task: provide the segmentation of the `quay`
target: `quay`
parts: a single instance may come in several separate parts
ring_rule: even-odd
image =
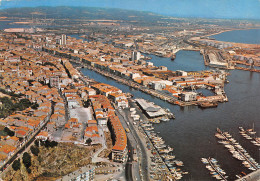
[[[142,160],[141,165],[138,167],[142,168],[140,172],[141,172],[143,176],[147,174],[149,175],[150,180],[157,180],[152,176],[155,172],[159,171],[158,172],[162,174],[162,177],[168,180],[177,180],[179,175],[177,172],[174,176],[172,173],[169,169],[166,164],[163,160],[159,153],[154,146],[149,135],[145,129],[146,128],[142,126],[143,121],[142,120],[138,121],[134,121],[130,116],[133,111],[129,110],[133,108],[135,109],[137,114],[141,116],[142,115],[145,120],[147,120],[145,116],[138,107],[136,102],[131,99],[129,99],[130,104],[131,104],[130,109],[125,109],[118,112],[120,112],[124,115],[125,119],[131,124],[127,124],[130,129],[130,132],[134,132],[136,133],[136,137],[139,141],[141,144],[138,149],[142,149],[143,150],[141,154],[142,155],[139,155],[138,159]],[[152,163],[157,164],[157,171],[154,170],[152,171],[151,167]],[[154,158],[158,158],[158,162],[156,162],[152,161],[152,157]],[[144,146],[145,144],[150,145],[148,146]],[[159,165],[164,166],[159,168]],[[143,160],[147,160],[144,163]]]
[[[159,152],[156,148],[154,144],[151,140],[150,136],[148,135],[146,129],[145,131],[144,127],[141,126],[143,133],[148,139],[149,140],[149,144],[153,147],[153,149],[158,157],[160,158],[160,162],[164,164],[162,165],[166,166],[164,167],[167,168],[167,173],[168,175],[172,175],[172,172],[167,165],[161,156]],[[174,169],[173,174],[173,180],[177,180],[179,179],[178,176],[179,175]]]
[[[260,169],[257,170],[243,177],[236,180],[237,181],[255,181],[260,180]]]
[[[243,70],[253,72],[260,72],[260,69],[256,69],[248,68],[240,67],[236,66],[235,69],[239,70]]]
[[[83,62],[76,61],[74,60],[69,60],[75,63],[81,65],[76,67],[79,69],[82,68],[86,68],[90,70],[92,70],[104,76],[108,77],[117,81],[128,86],[141,91],[148,94],[158,98],[167,102],[171,104],[178,105],[182,107],[189,106],[196,106],[200,105],[200,104],[205,101],[196,101],[186,102],[178,99],[172,96],[157,91],[144,86],[134,82],[131,80],[127,80],[118,76],[94,67],[83,63]],[[215,99],[215,102],[223,102],[228,101],[227,97],[225,96],[226,97],[222,97],[219,99]],[[206,85],[210,86],[212,85],[208,84]]]

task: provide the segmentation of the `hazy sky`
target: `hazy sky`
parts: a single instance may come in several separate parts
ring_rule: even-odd
[[[161,14],[182,17],[196,17],[219,18],[233,18],[256,19],[260,19],[260,0],[0,0],[1,8],[2,9],[13,7],[24,7],[47,6],[77,6],[100,7],[106,7],[127,9],[136,10],[149,11]]]

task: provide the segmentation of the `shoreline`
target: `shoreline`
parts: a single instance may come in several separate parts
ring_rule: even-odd
[[[260,27],[258,28],[254,28],[240,29],[225,30],[219,31],[221,32],[210,34],[203,37],[209,37],[223,33],[233,31],[246,30],[259,29],[260,31]],[[220,42],[231,43],[235,44],[233,43],[237,44],[241,44],[252,45],[260,45],[258,44],[246,43],[232,42],[226,41],[222,41],[214,39],[215,40],[211,40],[213,41]],[[192,39],[193,38],[189,39],[192,40]]]
[[[207,35],[205,35],[209,37],[212,36],[226,32],[232,31],[245,30],[258,29],[260,29],[260,27],[258,28],[245,28],[247,29],[238,28],[226,30],[222,30],[219,32]]]

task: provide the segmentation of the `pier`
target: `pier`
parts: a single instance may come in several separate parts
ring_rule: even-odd
[[[239,149],[237,147],[231,140],[230,142],[230,138],[229,140],[224,133],[219,129],[217,129],[218,131],[225,139],[226,140],[231,144],[229,145],[232,145],[239,154],[251,165],[254,169],[258,170],[258,167],[251,161],[246,157],[248,156],[244,156],[246,155]]]
[[[227,181],[227,179],[222,175],[224,174],[220,173],[218,169],[217,170],[214,164],[213,164],[210,158],[207,159],[210,165],[219,175],[223,180]]]

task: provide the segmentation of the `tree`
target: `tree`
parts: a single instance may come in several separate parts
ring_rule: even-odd
[[[20,159],[16,160],[15,160],[12,165],[12,168],[16,171],[20,169],[21,165]]]
[[[31,169],[30,168],[26,168],[27,172],[30,174],[31,173]]]
[[[54,141],[51,141],[47,140],[42,142],[41,143],[47,148],[51,147],[52,148],[58,145],[58,142]]]
[[[30,107],[33,109],[37,109],[39,106],[39,104],[35,103]]]
[[[88,138],[85,143],[88,145],[90,145],[92,143],[92,139],[90,138]]]
[[[27,169],[28,168],[31,166],[31,155],[28,153],[26,152],[24,153],[22,159],[23,157],[23,163]]]
[[[5,133],[10,136],[14,136],[14,132],[12,131],[7,127],[5,127],[4,130]]]
[[[39,148],[35,146],[31,146],[30,149],[33,155],[38,156],[39,152]]]
[[[54,141],[51,141],[50,144],[51,147],[54,147],[58,145],[58,142]]]
[[[21,99],[17,105],[16,103],[16,105],[19,111],[20,110],[21,111],[31,106],[33,104],[27,99]]]
[[[36,147],[40,147],[39,146],[40,141],[39,140],[35,140],[34,144],[35,144]]]

